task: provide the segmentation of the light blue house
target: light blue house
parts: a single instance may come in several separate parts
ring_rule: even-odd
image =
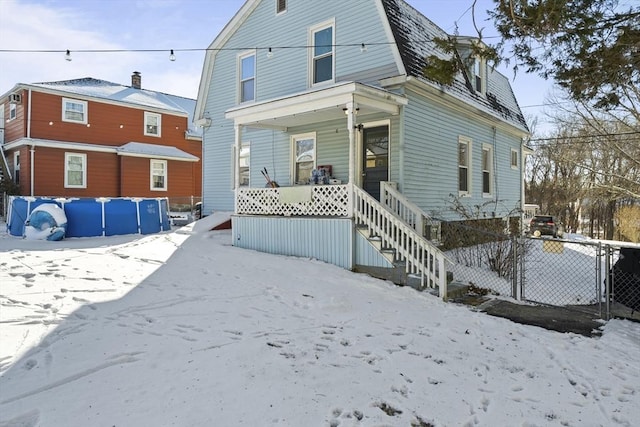
[[[458,58],[469,70],[456,76],[452,85],[442,85],[424,78],[422,71],[429,55],[447,56],[434,45],[433,37],[447,37],[443,31],[403,0],[308,1],[304,0],[248,0],[210,46],[206,54],[195,113],[205,131],[203,139],[203,214],[219,211],[232,212],[233,245],[261,251],[320,259],[352,270],[364,266],[389,270],[401,265],[407,277],[418,279],[421,287],[438,287],[442,296],[446,287],[446,258],[437,247],[438,227],[443,222],[463,219],[450,208],[452,198],[467,206],[482,206],[481,218],[519,216],[523,206],[523,157],[528,149],[522,144],[529,131],[507,79],[477,58],[469,58],[473,38],[459,38]]]

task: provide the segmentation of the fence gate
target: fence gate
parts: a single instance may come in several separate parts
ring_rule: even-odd
[[[559,306],[591,313],[600,318],[623,317],[631,318],[638,317],[640,306],[640,248],[627,247],[599,242],[572,240],[521,238],[519,242],[518,272],[514,288],[521,294],[511,296],[522,300],[537,303]]]

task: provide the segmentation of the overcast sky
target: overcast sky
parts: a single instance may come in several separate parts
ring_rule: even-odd
[[[204,58],[204,49],[208,47],[224,26],[242,6],[244,0],[43,0],[34,1],[13,0],[0,0],[0,94],[7,92],[16,84],[63,80],[90,77],[128,85],[132,71],[142,72],[142,87],[196,99]],[[455,31],[457,22],[459,34],[474,35],[470,6],[473,0],[408,0],[410,4],[450,34]],[[515,94],[526,116],[541,115],[541,109],[535,106],[542,104],[552,85],[539,78],[521,73],[514,77],[510,68],[502,67],[501,71],[511,80]],[[478,0],[476,8],[478,27],[484,27],[483,34],[489,42],[495,41],[496,31],[484,12],[492,4],[492,0]],[[175,63],[168,60],[170,49],[197,49],[191,52],[179,51]],[[124,50],[120,52],[83,53],[76,50]],[[45,53],[11,52],[6,50],[53,50]],[[68,48],[72,53],[72,61],[64,61],[64,52]],[[163,50],[160,52],[129,52],[132,50]],[[364,1],[360,0],[324,0],[329,1]]]

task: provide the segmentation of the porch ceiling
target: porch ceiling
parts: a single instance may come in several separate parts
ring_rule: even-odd
[[[385,113],[391,115],[398,115],[401,106],[407,104],[407,99],[403,96],[381,89],[353,82],[349,82],[322,89],[312,90],[298,94],[233,108],[226,111],[225,118],[234,120],[234,124],[248,127],[271,128],[286,130],[287,128],[345,118],[345,110],[348,103],[354,102],[358,115],[363,116],[375,113]]]

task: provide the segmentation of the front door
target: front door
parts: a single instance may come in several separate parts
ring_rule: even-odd
[[[389,127],[386,125],[373,127],[363,129],[363,159],[364,163],[363,168],[363,176],[362,185],[364,190],[373,197],[380,201],[380,182],[388,180],[389,139]]]

